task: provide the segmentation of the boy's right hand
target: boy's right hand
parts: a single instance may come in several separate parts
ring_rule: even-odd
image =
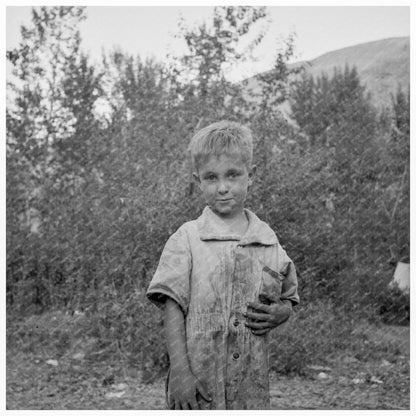
[[[212,400],[200,381],[195,377],[189,369],[176,370],[172,369],[169,378],[169,405],[170,409],[179,410],[195,410],[200,409],[199,400],[198,402],[199,397],[208,402]]]

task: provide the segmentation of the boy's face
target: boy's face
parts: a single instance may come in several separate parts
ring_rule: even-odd
[[[223,154],[218,157],[214,155],[210,156],[206,161],[199,166],[198,173],[194,173],[194,177],[200,188],[206,202],[217,215],[226,218],[234,218],[243,212],[244,205],[248,188],[252,183],[252,177],[255,171],[255,165],[248,169],[240,154]]]

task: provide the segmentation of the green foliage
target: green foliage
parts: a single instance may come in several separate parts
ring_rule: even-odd
[[[334,146],[338,149],[336,141],[340,139],[347,140],[342,131],[344,124],[352,139],[358,132],[359,136],[371,135],[374,128],[373,113],[369,96],[365,96],[365,88],[361,85],[357,71],[346,66],[343,71],[335,69],[331,79],[325,73],[316,79],[303,73],[301,79],[295,82],[291,98],[291,104],[292,116],[299,126],[309,137],[312,147],[319,138],[321,145]],[[360,153],[361,149],[355,146],[356,154]],[[358,138],[354,141],[358,143]]]
[[[247,99],[254,98],[260,102],[261,112],[269,116],[274,114],[277,106],[286,102],[291,94],[291,90],[296,82],[297,76],[304,71],[304,66],[289,67],[290,60],[294,57],[295,47],[295,34],[291,33],[282,43],[283,43],[277,50],[275,55],[273,68],[269,71],[258,74],[257,79],[261,87],[259,93],[251,93],[252,96]]]
[[[187,152],[189,140],[195,130],[219,119],[237,120],[250,126],[255,135],[257,174],[246,204],[273,227],[298,268],[302,307],[284,344],[277,343],[272,353],[279,357],[279,371],[302,373],[306,365],[333,350],[347,347],[348,332],[353,326],[350,314],[376,320],[381,306],[387,307],[389,316],[402,316],[396,305],[408,305],[408,300],[384,290],[393,273],[387,262],[391,250],[409,257],[409,99],[399,90],[381,119],[375,113],[355,69],[336,70],[332,77],[300,78],[287,65],[294,52],[294,36],[290,36],[277,54],[274,69],[260,77],[262,96],[249,95],[242,84],[233,84],[225,77],[230,64],[243,61],[265,34],[259,26],[267,17],[264,7],[216,7],[212,22],[193,29],[181,24],[180,33],[188,48],[184,56],[169,65],[130,56],[117,49],[104,58],[102,70],[97,70],[82,51],[77,25],[84,17],[84,9],[74,7],[44,7],[33,13],[33,28],[22,28],[22,44],[7,54],[16,71],[8,87],[7,136],[7,306],[16,313],[30,314],[58,308],[86,313],[88,331],[102,341],[102,349],[119,350],[132,362],[140,362],[143,370],[167,366],[161,331],[161,315],[144,297],[167,237],[186,221],[197,216],[203,204],[193,187]],[[290,95],[293,120],[285,117],[278,106]],[[67,335],[57,334],[59,348],[64,349]],[[305,340],[313,327],[321,336]],[[325,303],[315,301],[322,298],[329,300]]]
[[[323,75],[316,81],[311,78],[303,78],[297,83],[292,99],[293,115],[300,128],[300,133],[306,135],[318,166],[309,174],[328,175],[319,177],[320,188],[303,183],[306,201],[315,201],[315,206],[319,206],[319,198],[324,203],[322,220],[316,220],[305,233],[314,234],[313,247],[305,249],[314,260],[305,269],[313,269],[318,284],[327,294],[343,303],[377,304],[376,296],[387,283],[391,275],[387,262],[389,248],[407,246],[409,239],[409,210],[406,204],[408,187],[408,161],[404,150],[398,158],[394,150],[395,132],[379,123],[354,68],[350,71],[347,66],[343,72],[336,71],[331,79]],[[309,241],[305,235],[301,235],[300,242]],[[305,252],[304,247],[298,247],[300,251]],[[304,211],[310,215],[314,210]],[[354,292],[354,298],[347,295]],[[330,253],[325,247],[331,247]]]
[[[224,82],[224,74],[227,68],[237,63],[248,59],[254,47],[261,42],[265,31],[258,31],[251,40],[250,36],[253,32],[253,25],[263,20],[266,16],[265,7],[250,7],[240,6],[236,7],[230,6],[228,7],[215,7],[211,26],[205,23],[194,29],[188,28],[183,20],[180,21],[180,32],[179,36],[185,40],[188,51],[173,68],[176,79],[181,76],[181,70],[186,70],[185,83],[187,83],[187,93],[207,98],[209,90],[211,90],[213,84]],[[248,36],[247,45],[241,46]]]
[[[79,55],[80,36],[76,25],[85,18],[83,8],[71,7],[43,7],[38,11],[33,8],[32,17],[33,26],[29,28],[22,26],[21,30],[22,40],[18,48],[8,53],[9,60],[14,64],[13,77],[13,82],[8,84],[10,96],[14,99],[8,108],[8,132],[14,135],[8,137],[8,146],[15,150],[24,153],[26,159],[34,165],[43,157],[46,166],[46,158],[50,156],[50,143],[55,139],[63,139],[69,137],[73,129],[74,118],[65,102],[64,80],[68,69],[75,70],[70,66]]]
[[[80,37],[77,26],[85,17],[83,8],[73,7],[44,7],[33,11],[33,26],[29,28],[22,27],[22,41],[18,48],[10,53],[14,67],[12,80],[9,84],[9,98],[13,98],[13,103],[8,107],[7,122],[7,201],[8,225],[7,254],[10,274],[8,279],[9,299],[15,299],[20,307],[35,304],[41,307],[52,304],[68,302],[69,293],[61,290],[67,279],[69,285],[73,278],[67,276],[65,249],[73,236],[68,227],[73,219],[74,207],[71,203],[75,195],[81,193],[95,158],[93,145],[98,123],[93,111],[94,104],[101,92],[100,77],[88,62],[88,57],[80,51]],[[70,259],[69,271],[76,268],[74,259]]]
[[[409,87],[407,97],[405,94],[400,85],[397,90],[396,95],[392,98],[393,118],[394,124],[401,134],[409,136],[410,132],[410,89]]]
[[[381,291],[378,296],[377,302],[379,306],[379,313],[383,322],[388,324],[405,325],[409,325],[410,321],[410,294],[402,291],[396,284],[394,284],[386,290]]]

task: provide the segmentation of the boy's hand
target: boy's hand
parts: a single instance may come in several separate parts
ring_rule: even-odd
[[[272,329],[287,321],[292,311],[292,306],[290,300],[286,301],[282,301],[268,305],[258,302],[247,302],[247,312],[242,315],[246,317],[246,326],[251,329],[252,333],[256,335],[264,335]]]
[[[206,391],[201,383],[192,373],[189,369],[183,369],[175,371],[172,368],[169,379],[169,403],[170,409],[179,410],[195,410],[200,409],[199,401],[200,397],[209,403],[212,399]]]

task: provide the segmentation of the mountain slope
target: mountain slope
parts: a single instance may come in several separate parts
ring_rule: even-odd
[[[334,67],[339,67],[343,68],[347,63],[350,67],[356,66],[359,75],[363,83],[371,93],[375,104],[381,105],[390,103],[390,94],[395,92],[399,83],[406,91],[410,82],[410,38],[392,38],[358,45],[334,51],[323,55],[310,62],[311,66],[307,71],[314,76],[319,76],[323,71],[332,76]]]
[[[308,73],[316,77],[326,72],[331,77],[335,68],[339,68],[344,69],[346,64],[356,67],[361,80],[371,94],[374,104],[379,107],[390,104],[390,94],[396,92],[398,85],[401,85],[406,92],[410,84],[410,37],[401,37],[399,38],[391,38],[357,45],[326,53],[308,62],[298,62],[292,66],[304,65]],[[257,90],[258,88],[256,77],[252,77],[248,83],[248,87]]]

